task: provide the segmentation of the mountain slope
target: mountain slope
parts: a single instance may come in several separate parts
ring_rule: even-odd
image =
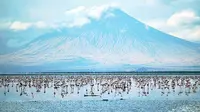
[[[138,66],[153,66],[151,67],[160,66],[199,66],[200,60],[200,46],[194,43],[189,42],[172,36],[159,31],[142,23],[135,19],[131,17],[119,9],[114,8],[110,8],[103,12],[100,19],[90,18],[90,23],[84,25],[80,27],[64,27],[57,30],[46,33],[40,36],[26,45],[22,49],[8,54],[0,55],[0,64],[4,64],[18,66],[25,66],[38,67],[42,70],[42,66],[45,66],[47,71],[50,70],[58,70],[61,68],[55,66],[52,68],[51,64],[58,64],[61,66],[66,66],[66,70],[67,71],[72,70],[72,68],[67,67],[73,65],[74,68],[88,68],[85,70],[95,70],[95,66],[99,70],[109,68],[116,68],[120,66],[121,70],[126,70],[125,65],[129,65],[133,67]],[[85,60],[83,64],[80,64],[81,60]]]

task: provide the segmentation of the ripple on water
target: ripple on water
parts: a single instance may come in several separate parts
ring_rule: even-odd
[[[0,112],[64,112],[62,111],[69,112],[200,112],[200,102],[194,101],[169,101],[171,100],[165,101],[158,101],[154,100],[146,101],[123,100],[114,100],[112,101],[62,101],[38,101],[18,102],[0,102]]]
[[[167,112],[200,112],[200,103],[195,104],[183,105],[181,106],[176,108],[169,111]]]

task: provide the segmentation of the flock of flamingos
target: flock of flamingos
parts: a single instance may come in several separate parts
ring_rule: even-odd
[[[137,91],[138,97],[144,96],[148,96],[152,90],[159,90],[161,95],[167,96],[171,93],[175,93],[179,95],[185,95],[187,96],[193,93],[197,93],[200,85],[200,76],[149,76],[129,75],[127,76],[121,75],[68,75],[23,75],[19,76],[0,76],[0,90],[2,90],[5,98],[12,88],[20,96],[28,96],[34,98],[35,94],[43,92],[44,94],[48,92],[47,90],[51,88],[53,90],[51,94],[55,97],[59,95],[63,98],[70,94],[80,95],[80,93],[84,97],[100,97],[105,94],[110,95],[118,95],[122,100],[124,94],[131,94],[131,90],[134,89],[133,91]],[[32,88],[33,92],[28,90]],[[107,100],[106,98],[102,100]]]

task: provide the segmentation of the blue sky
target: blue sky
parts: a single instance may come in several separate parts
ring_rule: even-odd
[[[172,35],[191,41],[196,42],[200,42],[200,9],[198,5],[200,4],[200,0],[94,0],[36,0],[32,1],[22,0],[0,0],[0,30],[9,30],[19,32],[26,30],[32,27],[43,28],[56,27],[55,24],[68,20],[72,16],[66,16],[66,12],[73,9],[77,9],[77,7],[92,8],[90,7],[114,4],[133,17],[153,27]],[[63,23],[58,25],[64,25]]]

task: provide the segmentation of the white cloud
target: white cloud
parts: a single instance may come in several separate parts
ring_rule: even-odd
[[[183,10],[185,11],[178,12],[174,14],[167,20],[167,24],[171,26],[176,26],[174,27],[184,25],[191,24],[195,22],[200,21],[200,17],[199,17],[195,14],[196,13],[190,10]]]
[[[97,19],[101,18],[102,14],[111,7],[117,7],[117,4],[111,4],[107,5],[95,6],[87,8],[83,6],[80,6],[76,8],[69,10],[68,9],[65,13],[67,17],[67,22],[68,20],[69,24],[70,27],[75,26],[81,26],[90,22],[90,18]],[[112,17],[115,15],[111,13],[107,13],[109,14],[104,17]]]
[[[81,19],[81,17],[79,18],[74,19],[74,21],[68,25],[69,27],[80,26],[84,25],[85,24],[90,22],[91,21],[87,18],[82,17]]]
[[[108,10],[110,7],[117,7],[117,4],[109,4],[109,5],[95,6],[91,8],[90,8],[85,12],[88,12],[88,16],[96,19],[99,19],[104,11]]]
[[[79,7],[65,11],[67,12],[64,13],[69,14],[75,14],[76,15],[81,13],[82,11],[83,13],[86,8],[83,6],[79,6]]]
[[[15,21],[11,23],[9,28],[13,30],[19,31],[22,30],[26,30],[31,27],[40,28],[44,28],[48,25],[46,23],[42,21],[32,22],[27,22]]]
[[[10,29],[15,30],[25,30],[32,26],[32,23],[24,22],[17,21],[13,22],[10,26]]]
[[[198,41],[199,43],[200,39],[200,25],[195,23],[200,23],[200,17],[199,17],[191,10],[185,10],[175,13],[167,19],[159,19],[147,21],[146,23],[151,26],[164,32],[177,37],[190,41],[194,42]]]
[[[71,15],[78,16],[90,17],[92,18],[99,19],[104,11],[108,10],[110,8],[117,7],[119,6],[115,3],[112,3],[112,4],[97,6],[89,7],[87,8],[83,6],[80,6],[76,8],[69,10],[68,10],[64,13],[67,15],[73,16]]]

